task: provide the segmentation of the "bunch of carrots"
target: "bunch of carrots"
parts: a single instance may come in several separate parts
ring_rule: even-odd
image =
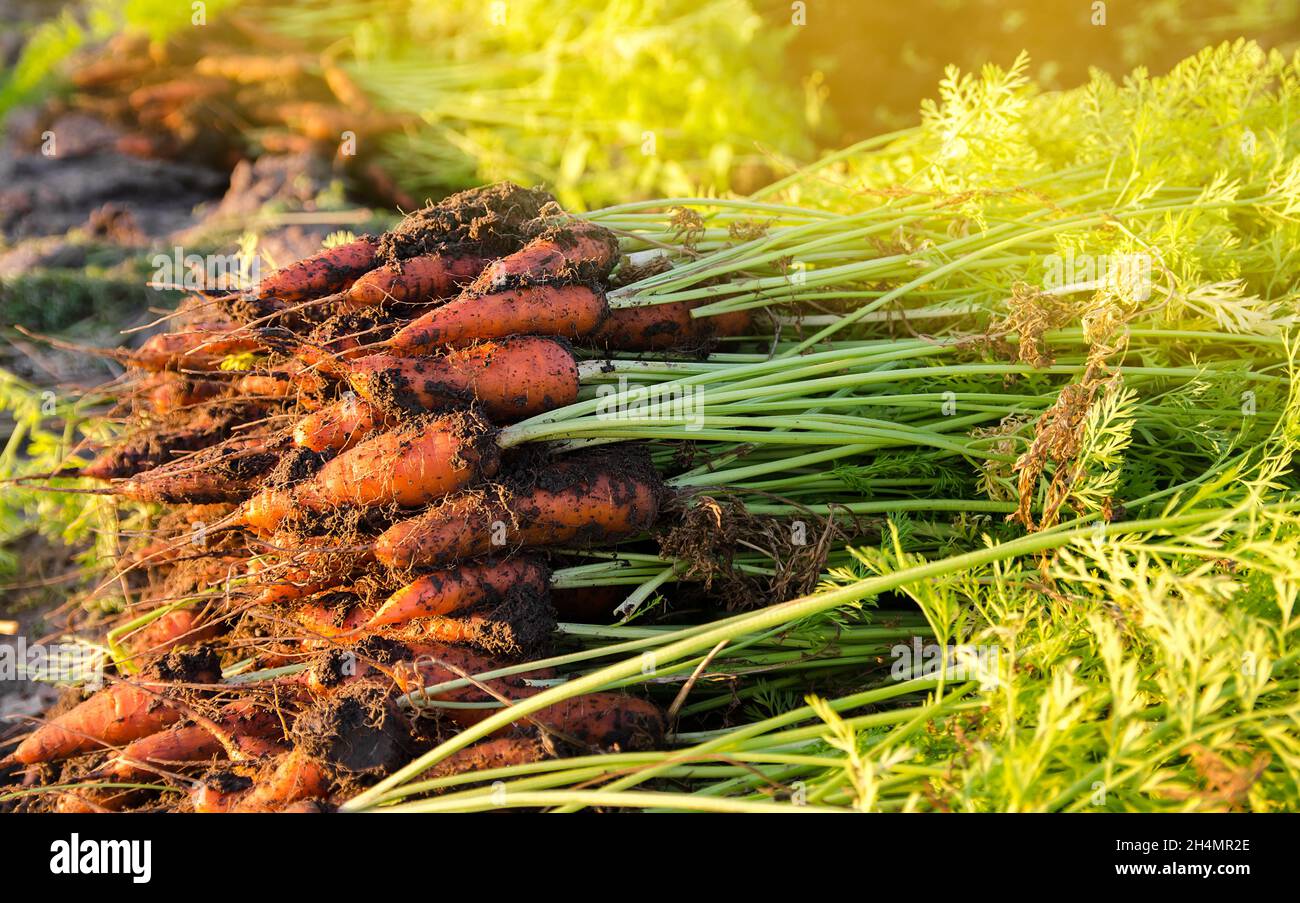
[[[106,687],[37,726],[5,759],[5,767],[42,804],[75,811],[162,807],[214,812],[322,808],[372,783],[455,731],[545,687],[554,674],[543,668],[439,692],[433,712],[401,702],[424,688],[526,661],[551,644],[557,617],[608,616],[618,596],[564,576],[600,565],[599,552],[644,539],[672,497],[647,451],[635,442],[552,443],[509,432],[514,424],[574,403],[591,383],[623,365],[670,372],[689,363],[642,360],[652,350],[698,361],[720,334],[747,330],[749,314],[696,320],[687,303],[611,310],[605,295],[622,254],[613,232],[565,214],[548,194],[503,183],[462,193],[413,213],[387,234],[348,239],[272,274],[251,292],[191,297],[141,348],[113,353],[127,368],[116,387],[124,427],[117,444],[94,450],[89,464],[57,473],[98,482],[79,489],[153,507],[153,526],[124,550],[109,583],[127,588],[129,607],[106,639],[116,658]],[[646,748],[661,742],[667,722],[657,704],[628,693],[585,694],[534,714],[439,766],[438,775],[575,753]]]

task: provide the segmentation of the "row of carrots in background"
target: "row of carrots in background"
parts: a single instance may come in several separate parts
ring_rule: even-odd
[[[186,6],[151,0],[103,0],[84,26],[68,16],[44,27],[0,90],[0,117],[50,87],[50,73],[62,71],[65,82],[38,119],[25,122],[28,147],[37,148],[49,127],[71,111],[91,115],[120,128],[117,150],[134,155],[205,163],[228,172],[240,158],[309,151],[334,160],[353,183],[358,197],[410,210],[416,200],[502,179],[545,184],[572,210],[631,197],[692,193],[702,176],[714,190],[758,185],[776,156],[808,153],[807,119],[820,117],[820,95],[782,85],[781,54],[789,32],[765,27],[750,0],[712,0],[704,5],[676,0],[614,4],[578,1],[557,18],[547,3],[530,0],[493,7],[469,0],[434,3],[287,3],[276,0],[208,3],[197,25]],[[108,41],[59,57],[100,34]]]

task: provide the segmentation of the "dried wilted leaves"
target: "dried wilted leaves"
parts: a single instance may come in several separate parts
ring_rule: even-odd
[[[1126,315],[1116,304],[1094,301],[1081,315],[1083,331],[1089,345],[1087,362],[1079,382],[1064,386],[1054,404],[1037,420],[1033,445],[1019,458],[1013,468],[1018,475],[1018,509],[1007,519],[1020,522],[1029,530],[1046,528],[1054,524],[1083,471],[1078,459],[1083,443],[1085,425],[1092,405],[1119,387],[1120,369],[1110,361],[1121,357],[1127,348]],[[1042,342],[1045,332],[1064,326],[1080,311],[1079,307],[1019,283],[1005,328],[1020,335],[1020,360],[1038,367],[1051,365],[1052,359]],[[1035,523],[1032,508],[1040,478],[1050,470],[1051,480],[1044,499],[1039,523]]]

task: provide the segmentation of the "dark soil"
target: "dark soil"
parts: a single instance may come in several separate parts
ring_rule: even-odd
[[[471,250],[481,256],[495,258],[513,252],[529,239],[527,225],[539,215],[544,205],[554,202],[554,198],[544,191],[527,189],[505,182],[463,191],[413,213],[380,239],[380,257],[385,263],[396,264],[409,257],[440,252],[454,244],[462,252]]]

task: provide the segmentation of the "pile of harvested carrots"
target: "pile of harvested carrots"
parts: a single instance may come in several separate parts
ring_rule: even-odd
[[[616,352],[704,350],[719,332],[747,330],[748,314],[692,320],[689,302],[611,311],[604,295],[620,258],[617,237],[599,225],[569,217],[543,192],[502,184],[461,193],[411,214],[386,235],[344,241],[270,275],[252,292],[193,297],[140,349],[119,353],[128,373],[115,387],[126,427],[119,441],[72,474],[102,482],[94,491],[153,506],[154,518],[116,561],[111,585],[125,588],[129,605],[108,640],[120,653],[102,689],[38,725],[6,758],[7,781],[37,790],[18,805],[72,811],[120,810],[269,811],[325,809],[390,773],[452,733],[546,687],[554,675],[544,668],[487,680],[466,678],[535,659],[551,642],[557,618],[608,617],[618,595],[552,587],[552,567],[617,543],[645,541],[670,493],[637,443],[596,443],[555,456],[546,442],[517,441],[505,427],[572,402]],[[555,704],[438,764],[438,776],[567,754],[647,748],[661,741],[667,722],[656,704],[629,694],[605,691]],[[434,707],[408,705],[411,695],[450,681],[460,686],[434,694]]]
[[[242,159],[268,154],[313,154],[333,161],[351,177],[355,188],[382,203],[410,208],[416,204],[373,158],[380,136],[402,129],[410,118],[379,112],[341,67],[295,41],[253,26],[235,14],[212,25],[201,43],[183,34],[161,42],[136,33],[118,34],[88,57],[72,74],[70,90],[42,106],[27,132],[26,143],[35,151],[50,133],[59,136],[70,115],[92,118],[107,125],[112,133],[110,151],[143,158],[199,162],[228,172]]]

